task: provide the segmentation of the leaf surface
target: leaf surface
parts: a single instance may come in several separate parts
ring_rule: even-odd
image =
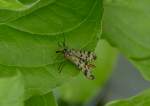
[[[44,95],[38,96],[34,96],[30,98],[30,99],[25,102],[25,106],[58,106],[56,102],[55,98],[52,92],[49,93]]]
[[[2,66],[0,66],[1,71],[0,72],[0,106],[23,106],[24,96],[24,86],[22,77],[20,72],[17,70],[13,68],[6,68]]]
[[[150,29],[149,31],[150,24],[149,19],[150,21],[149,9],[150,11],[149,7],[150,1],[148,0],[104,0],[104,8],[103,27],[103,38],[107,39],[112,45],[116,47],[126,55],[133,63],[136,67],[140,69],[141,72],[147,80],[150,80],[150,35]]]
[[[88,50],[92,51],[95,49],[98,40],[101,34],[101,29],[102,5],[102,1],[98,0],[93,1],[89,0],[85,1],[81,0],[69,0],[65,1],[61,0],[56,1],[50,0],[42,0],[30,8],[26,10],[22,11],[6,10],[0,9],[0,45],[0,66],[7,68],[5,69],[13,68],[20,71],[23,79],[24,79],[25,95],[25,100],[32,96],[37,95],[41,95],[45,94],[49,92],[63,83],[69,80],[79,72],[79,70],[75,68],[75,66],[69,62],[65,61],[64,56],[60,54],[56,54],[56,51],[63,48],[59,48],[58,43],[62,43],[65,37],[66,43],[69,48],[74,48],[80,50]],[[62,72],[60,74],[58,68],[61,62],[63,62],[66,64],[63,68]],[[26,1],[24,0],[19,1],[25,5],[29,3],[33,3],[35,1],[31,0]],[[2,71],[1,67],[0,71]]]

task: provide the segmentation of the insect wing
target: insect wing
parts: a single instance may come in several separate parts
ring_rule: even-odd
[[[71,55],[73,55],[81,59],[86,62],[90,62],[96,60],[96,54],[92,52],[86,51],[79,51],[71,50]]]

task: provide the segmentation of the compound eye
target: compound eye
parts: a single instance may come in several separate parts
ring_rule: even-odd
[[[64,50],[65,51],[67,51],[66,47]]]
[[[66,52],[67,50],[65,47],[63,51]]]

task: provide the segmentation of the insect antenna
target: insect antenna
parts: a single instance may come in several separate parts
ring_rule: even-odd
[[[63,48],[67,48],[66,43],[66,41],[64,33],[63,32],[64,39],[62,43],[63,47]]]
[[[64,39],[62,42],[58,42],[58,46],[61,48],[63,48],[63,50],[60,50],[56,51],[56,53],[64,53],[64,51],[62,51],[67,48],[66,44],[66,40],[64,36]],[[64,35],[64,33],[62,34]]]
[[[56,53],[60,53],[64,54],[64,50],[67,48],[66,43],[64,32],[65,31],[61,30],[60,33],[61,34],[63,35],[64,39],[63,41],[59,42],[58,43],[58,47],[62,49],[61,50],[57,50]],[[60,74],[65,64],[64,62],[61,62],[58,67],[58,68]],[[62,24],[61,26],[63,26]],[[60,28],[62,29],[62,27]]]

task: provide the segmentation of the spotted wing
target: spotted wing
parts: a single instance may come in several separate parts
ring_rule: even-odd
[[[67,56],[69,57],[65,57],[78,67],[78,69],[80,69],[85,76],[87,78],[91,80],[95,79],[94,78],[94,76],[90,73],[92,72],[91,69],[93,66],[92,64],[88,64],[83,60],[82,59],[75,56]]]
[[[72,49],[68,49],[68,52],[70,56],[74,56],[81,59],[86,62],[90,62],[96,60],[96,54],[94,52],[84,51],[80,51]]]

